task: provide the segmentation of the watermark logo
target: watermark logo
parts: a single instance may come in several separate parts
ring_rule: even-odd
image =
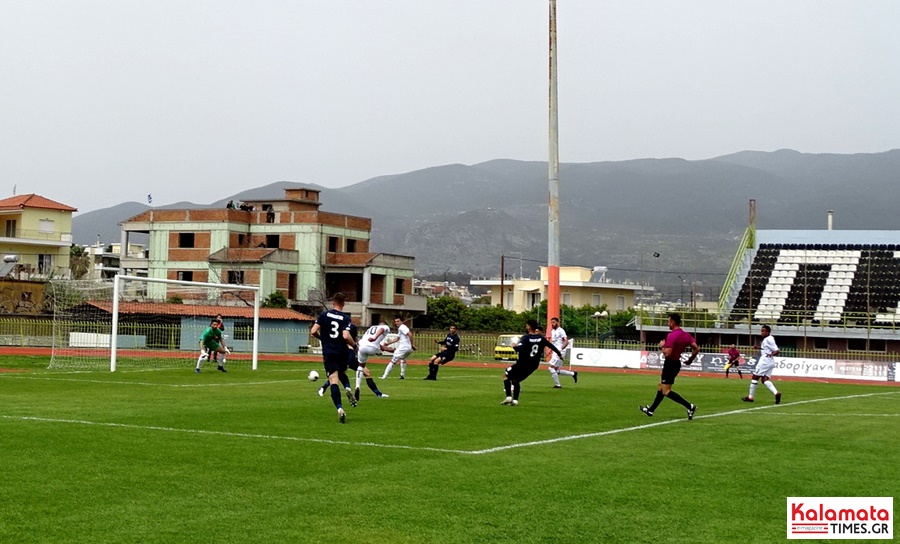
[[[893,497],[787,497],[787,539],[893,539]]]

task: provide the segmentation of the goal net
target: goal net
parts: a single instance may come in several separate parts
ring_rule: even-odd
[[[223,338],[231,353],[227,357],[227,366],[242,365],[257,369],[259,317],[259,288],[255,286],[207,283],[117,275],[112,281],[51,281],[51,302],[53,310],[53,341],[50,369],[92,370],[126,368],[193,367],[200,352],[200,338],[212,319],[221,314],[224,325]]]

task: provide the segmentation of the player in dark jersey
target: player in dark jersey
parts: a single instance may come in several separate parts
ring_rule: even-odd
[[[544,357],[545,349],[550,349],[562,358],[561,351],[540,333],[540,327],[534,319],[527,321],[525,326],[526,334],[521,337],[518,342],[512,345],[518,355],[516,363],[506,369],[503,384],[507,396],[500,404],[517,406],[521,388],[521,383],[531,375],[539,366]]]
[[[436,343],[444,346],[443,350],[431,357],[429,361],[429,374],[423,380],[435,380],[441,364],[443,365],[453,360],[460,346],[460,338],[458,334],[456,325],[450,325],[449,332],[443,340],[435,340]]]
[[[310,334],[321,341],[325,372],[331,389],[331,396],[341,423],[345,422],[346,415],[342,407],[339,383],[339,372],[346,374],[348,353],[351,349],[355,349],[356,345],[350,334],[351,319],[349,315],[343,312],[345,297],[342,293],[335,293],[332,299],[333,309],[322,312],[318,317],[310,330]]]
[[[692,336],[681,328],[681,316],[677,313],[671,313],[668,319],[668,325],[671,331],[665,340],[660,341],[659,346],[665,359],[658,388],[654,402],[649,406],[639,406],[640,410],[648,416],[653,416],[654,412],[664,398],[668,398],[684,406],[687,410],[688,420],[692,419],[696,410],[696,405],[690,403],[678,394],[672,390],[672,386],[682,367],[681,356],[687,347],[691,347],[691,354],[684,364],[689,365],[694,361],[699,352],[699,347]]]
[[[352,407],[356,407],[359,396],[353,394],[350,385],[350,381],[346,369],[351,369],[355,372],[357,368],[358,330],[356,326],[351,322],[349,328],[350,335],[354,342],[356,349],[348,350],[348,355],[346,368],[344,371],[338,371],[338,380],[344,387],[348,399]],[[330,387],[330,383],[326,380],[318,390],[319,396],[324,396],[325,391]]]

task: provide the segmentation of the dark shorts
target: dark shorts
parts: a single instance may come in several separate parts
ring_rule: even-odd
[[[441,365],[447,363],[453,360],[455,357],[456,352],[449,350],[443,350],[435,355],[442,361]]]
[[[664,384],[670,385],[674,384],[676,378],[682,367],[681,360],[665,359],[661,375],[661,383]]]
[[[332,373],[341,371],[346,372],[348,359],[347,355],[338,353],[339,354],[324,354],[323,358],[326,375],[330,375]]]
[[[529,366],[517,363],[507,368],[506,371],[508,378],[512,381],[517,382],[521,382],[528,378],[531,374],[537,370],[538,366],[533,365]]]
[[[354,371],[358,369],[359,365],[356,352],[351,351],[348,355],[347,364],[347,368]]]
[[[728,361],[727,365],[728,364],[729,364],[733,366],[737,366],[741,365],[740,360],[734,360],[732,361]]]

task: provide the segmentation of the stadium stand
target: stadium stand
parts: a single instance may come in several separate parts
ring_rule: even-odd
[[[831,345],[850,346],[854,338],[861,339],[869,346],[874,338],[892,352],[892,346],[900,348],[900,231],[845,231],[823,230],[797,231],[754,231],[736,255],[732,274],[723,289],[719,304],[720,333],[768,324],[776,326],[782,337],[796,335],[796,344],[810,345],[816,337],[831,338]]]
[[[780,230],[756,230],[751,212],[751,224],[743,235],[721,291],[715,315],[677,305],[643,310],[637,325],[642,343],[652,345],[667,335],[666,314],[673,310],[682,312],[684,328],[692,333],[701,345],[720,346],[736,344],[751,355],[759,341],[759,329],[764,324],[772,326],[783,356],[842,361],[868,361],[880,363],[900,361],[900,231]]]
[[[743,264],[731,285],[726,285],[720,304],[721,315],[726,318],[726,325],[740,322],[773,323],[791,326],[813,325],[845,328],[883,326],[894,328],[900,323],[900,232],[892,231],[756,231],[757,247],[747,247],[735,260]]]

